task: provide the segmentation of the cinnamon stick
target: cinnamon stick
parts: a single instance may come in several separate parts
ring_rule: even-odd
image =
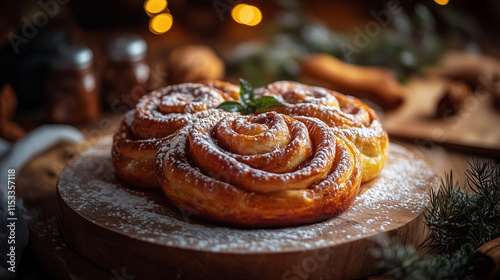
[[[395,109],[403,103],[404,99],[404,89],[395,78],[393,73],[389,69],[381,67],[374,67],[360,66],[347,63],[327,54],[315,54],[305,58],[300,61],[301,70],[303,74],[327,84],[331,89],[360,98],[365,98],[377,104],[386,110]]]
[[[478,279],[483,280],[487,280],[500,279],[500,238],[496,238],[477,249],[474,253],[471,260],[475,275]]]
[[[11,120],[14,115],[16,111],[17,105],[17,98],[13,90],[9,84],[5,84],[3,88],[1,88],[0,95],[0,138],[11,142],[23,137],[26,133],[24,129],[16,123]]]

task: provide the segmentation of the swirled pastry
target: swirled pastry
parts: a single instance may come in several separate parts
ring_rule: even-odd
[[[135,110],[132,110],[127,113],[118,130],[114,135],[113,139],[112,154],[112,160],[117,176],[123,181],[129,184],[145,188],[160,188],[154,170],[154,163],[158,148],[161,146],[162,140],[153,138],[149,139],[139,139],[134,136],[131,130],[131,126],[134,118]]]
[[[307,116],[317,118],[323,121],[331,127],[337,135],[342,135],[350,141],[360,150],[363,166],[363,182],[369,181],[378,175],[383,168],[388,155],[389,142],[387,134],[383,128],[374,110],[356,98],[344,95],[334,91],[319,87],[310,86],[294,82],[282,81],[270,84],[264,88],[258,89],[256,94],[261,95],[270,95],[280,99],[286,105],[275,109],[280,112],[292,116]]]
[[[154,172],[154,160],[156,156],[158,147],[169,141],[169,136],[187,124],[213,114],[221,114],[219,110],[211,109],[226,100],[233,100],[237,94],[238,88],[231,84],[218,81],[206,81],[198,84],[186,84],[170,86],[152,92],[142,98],[137,105],[136,110],[132,110],[127,113],[118,130],[114,135],[112,153],[112,160],[118,177],[129,184],[145,188],[160,188]]]
[[[132,130],[135,135],[143,139],[164,137],[171,134],[191,121],[194,113],[205,111],[211,108],[214,108],[226,100],[222,91],[200,84],[186,83],[172,86],[168,86],[152,92],[146,95],[140,100],[136,106],[135,118],[132,126]]]
[[[255,91],[256,97],[267,95],[275,97],[285,105],[268,111],[249,115],[226,112],[215,108],[225,100],[238,100],[239,89],[234,85],[209,79],[196,84],[192,83],[169,86],[152,92],[141,99],[134,110],[128,112],[119,129],[114,135],[112,158],[118,177],[130,184],[145,188],[161,188],[168,199],[178,208],[199,218],[217,223],[242,227],[288,226],[314,222],[329,218],[347,209],[354,199],[361,183],[372,179],[381,171],[388,155],[388,138],[373,110],[359,100],[327,89],[290,82],[277,82]]]
[[[226,101],[227,100],[238,100],[239,98],[239,87],[233,84],[217,80],[210,79],[206,79],[198,82],[199,83],[220,91],[223,95]]]
[[[247,227],[280,226],[303,224],[327,219],[347,209],[354,199],[358,191],[362,174],[359,153],[355,146],[340,135],[336,136],[330,128],[318,118],[298,117],[294,118],[273,112],[263,114],[244,116],[237,114],[225,114],[209,116],[190,126],[185,127],[172,137],[168,144],[159,149],[156,164],[156,173],[162,189],[170,201],[179,208],[205,220],[228,225]]]

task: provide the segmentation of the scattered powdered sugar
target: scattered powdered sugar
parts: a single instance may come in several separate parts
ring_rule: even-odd
[[[375,183],[369,183],[363,187],[362,192],[356,199],[350,210],[345,213],[346,218],[358,211],[368,211],[376,216],[370,220],[383,218],[390,221],[389,217],[383,217],[392,210],[407,210],[411,213],[421,213],[427,204],[429,186],[435,188],[439,185],[439,181],[433,171],[429,169],[423,161],[417,159],[411,154],[406,157],[399,157],[394,161],[387,163],[392,168],[384,168]],[[402,154],[409,153],[407,150],[391,143],[390,150],[391,155],[397,153]]]
[[[61,174],[58,184],[59,192],[66,204],[83,217],[102,227],[124,234],[145,242],[151,242],[164,246],[203,251],[233,253],[286,252],[320,248],[368,237],[403,225],[409,220],[401,221],[398,217],[418,216],[427,204],[429,187],[438,187],[438,179],[426,165],[402,147],[392,144],[388,161],[385,168],[377,179],[362,186],[361,192],[349,209],[337,217],[321,222],[302,226],[266,229],[239,229],[203,223],[193,219],[192,213],[181,212],[170,204],[160,191],[130,188],[125,186],[117,180],[109,154],[111,141],[107,141],[83,153],[81,157],[70,164]]]
[[[66,244],[63,239],[61,235],[56,217],[52,215],[48,215],[44,214],[44,210],[42,208],[36,207],[31,208],[27,207],[23,217],[28,225],[31,233],[38,238],[41,238],[47,247],[56,250],[61,250],[65,248]]]

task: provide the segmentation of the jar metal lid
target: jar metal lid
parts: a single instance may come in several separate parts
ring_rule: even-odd
[[[116,61],[134,61],[142,59],[146,56],[147,46],[146,42],[142,38],[137,35],[133,34],[128,34],[119,36],[118,36],[110,40],[107,46],[107,55],[109,60]]]
[[[54,68],[66,70],[78,70],[87,68],[91,66],[93,62],[93,52],[87,47],[83,45],[77,44],[64,44],[58,47],[56,54],[52,59],[50,64]]]

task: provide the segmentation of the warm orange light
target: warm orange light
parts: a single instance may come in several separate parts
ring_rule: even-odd
[[[146,2],[144,4],[144,8],[147,13],[152,14],[156,14],[162,12],[167,6],[167,1],[165,0],[146,0]]]
[[[149,27],[151,31],[152,32],[156,34],[162,34],[168,31],[172,26],[173,22],[173,18],[170,14],[166,13],[162,13],[157,15],[150,19],[150,22]]]
[[[247,25],[252,26],[254,26],[260,23],[262,19],[262,14],[260,10],[255,6],[250,6],[253,10],[253,15],[254,15],[252,20],[251,21],[247,23]]]
[[[437,4],[442,5],[447,5],[449,2],[449,0],[434,0]]]
[[[252,8],[248,5],[244,5],[240,10],[239,8],[238,18],[241,23],[246,24],[252,20],[254,16],[254,13]]]
[[[239,4],[234,7],[231,12],[232,18],[238,23],[242,24],[243,23],[239,20],[239,16],[240,10],[241,9],[247,5],[244,4]]]
[[[262,14],[260,10],[256,7],[251,5],[242,4],[238,4],[240,5],[235,6],[232,11],[231,14],[233,19],[238,23],[247,25],[252,26],[259,24],[262,19]]]

